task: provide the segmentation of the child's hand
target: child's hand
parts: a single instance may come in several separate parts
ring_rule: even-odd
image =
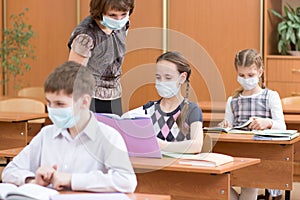
[[[41,167],[40,166],[36,172],[36,176],[33,182],[32,180],[31,182],[42,186],[48,186],[50,184],[53,174],[55,171],[56,170],[52,167],[44,166]]]
[[[231,128],[232,126],[230,122],[227,120],[225,119],[217,125],[220,127],[227,128]]]
[[[59,172],[57,171],[56,170],[53,174],[51,182],[54,189],[59,190],[71,189],[71,174]]]
[[[248,127],[249,129],[256,130],[262,130],[267,129],[272,127],[272,120],[267,118],[263,118],[253,117],[253,120]]]

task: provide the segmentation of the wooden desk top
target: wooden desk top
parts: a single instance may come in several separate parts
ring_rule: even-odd
[[[131,157],[130,159],[134,169],[143,170],[168,170],[172,171],[191,172],[203,173],[218,174],[222,174],[245,167],[260,163],[260,159],[248,158],[242,158],[236,157],[233,162],[228,163],[217,167],[210,167],[194,166],[178,164],[180,159],[170,158],[164,158],[160,159],[154,158],[147,158]]]
[[[150,200],[169,200],[172,198],[168,195],[161,195],[151,194],[137,193],[134,193],[130,194],[125,194],[132,200],[147,200],[145,199]],[[84,192],[68,191],[61,191],[60,194],[86,194],[89,192]],[[95,193],[89,193],[92,194],[97,194]]]
[[[214,113],[204,112],[202,113],[203,117],[203,121],[219,122],[223,121],[225,114],[223,113]],[[300,124],[300,115],[298,114],[284,114],[285,122],[287,124]]]
[[[38,119],[47,118],[48,116],[48,114],[46,113],[30,113],[12,112],[0,112],[0,122],[19,122],[31,120]]]
[[[17,148],[8,149],[0,150],[0,157],[5,157],[12,158],[16,156],[20,151],[21,153],[21,150],[25,147],[15,147]]]
[[[297,137],[292,140],[288,141],[277,141],[259,140],[255,140],[253,139],[253,135],[245,134],[229,134],[223,133],[225,134],[211,133],[205,133],[208,134],[211,138],[211,139],[215,141],[228,142],[247,143],[254,143],[273,144],[293,144],[299,141],[300,141],[300,137]]]

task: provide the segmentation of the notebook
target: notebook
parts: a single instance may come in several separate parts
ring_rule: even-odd
[[[123,118],[115,115],[103,113],[95,113],[97,120],[114,128],[121,134],[124,140],[128,150],[129,156],[137,157],[163,158],[157,141],[152,122],[151,118],[147,117]]]

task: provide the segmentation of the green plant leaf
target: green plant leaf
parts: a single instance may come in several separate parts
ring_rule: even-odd
[[[276,11],[272,9],[269,9],[270,12],[279,18],[283,20],[285,19],[281,14]]]
[[[287,30],[288,26],[286,22],[287,21],[283,21],[279,23],[277,27],[277,30],[280,35],[284,30]]]

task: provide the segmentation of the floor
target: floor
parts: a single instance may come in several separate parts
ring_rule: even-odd
[[[299,182],[295,182],[293,185],[293,190],[291,192],[291,198],[289,199],[294,200],[300,200],[300,184]],[[264,189],[259,189],[259,194],[264,194]],[[283,194],[282,200],[284,200],[284,191]]]
[[[295,182],[293,185],[293,190],[291,192],[291,198],[289,199],[294,200],[300,200],[300,182]],[[262,189],[259,189],[258,194],[264,194],[264,191],[266,190]],[[284,200],[284,191],[283,194],[282,200]],[[234,188],[238,191],[239,191],[239,188]]]

